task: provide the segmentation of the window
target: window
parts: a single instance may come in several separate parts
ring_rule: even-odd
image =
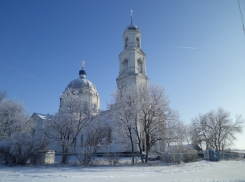
[[[31,136],[34,137],[35,133],[35,132],[34,128],[31,133]]]
[[[128,72],[128,61],[126,59],[123,63],[123,72],[126,73]]]
[[[140,47],[140,42],[138,36],[136,39],[136,47]]]
[[[127,48],[128,46],[128,37],[125,38],[125,43],[124,47]]]
[[[137,71],[138,73],[142,73],[142,64],[141,60],[138,60],[137,63]]]

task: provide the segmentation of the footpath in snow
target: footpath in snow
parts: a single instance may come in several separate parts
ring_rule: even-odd
[[[178,165],[164,166],[124,166],[106,167],[102,167],[60,166],[17,166],[11,167],[0,165],[0,182],[8,182],[12,181],[25,182],[39,182],[43,181],[48,182],[92,182],[96,181],[103,182],[164,182],[208,182],[245,182],[245,159],[240,161],[224,161],[216,162],[202,161],[182,164]]]

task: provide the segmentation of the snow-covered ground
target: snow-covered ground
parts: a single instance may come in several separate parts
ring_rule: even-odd
[[[0,165],[0,182],[18,181],[19,182],[38,182],[42,181],[49,182],[47,181],[56,182],[76,182],[80,181],[87,182],[92,182],[96,181],[105,182],[150,182],[177,182],[181,181],[188,182],[186,181],[197,182],[245,182],[245,159],[240,161],[226,161],[214,162],[202,161],[177,165],[165,166],[125,166],[105,167],[101,166],[97,167],[65,166],[17,166],[11,167]]]

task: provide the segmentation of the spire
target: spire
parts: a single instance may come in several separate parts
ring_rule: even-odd
[[[82,61],[82,68],[79,72],[79,73],[80,78],[86,78],[86,72],[84,68],[85,66],[85,61]]]
[[[131,9],[131,26],[133,23],[133,11]]]

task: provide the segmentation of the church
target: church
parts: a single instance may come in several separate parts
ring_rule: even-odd
[[[146,70],[146,54],[142,51],[141,46],[141,33],[139,27],[133,24],[131,15],[131,24],[124,29],[123,36],[123,44],[124,44],[122,52],[119,55],[119,74],[116,80],[118,90],[119,89],[127,86],[140,84],[144,84],[148,85],[149,81]],[[91,81],[87,79],[87,74],[85,70],[85,63],[83,60],[82,64],[82,68],[79,72],[79,77],[70,82],[63,92],[60,98],[60,109],[64,104],[64,99],[66,95],[72,94],[82,98],[83,102],[87,103],[94,106],[98,110],[100,110],[100,97],[95,85]],[[123,148],[119,143],[115,143],[110,145],[108,151],[101,150],[100,152],[129,152],[130,150]],[[40,122],[46,119],[46,116],[42,114],[34,113],[31,118],[35,120],[36,122]],[[84,134],[87,135],[84,131],[76,140],[75,144],[82,144],[84,139]],[[163,147],[159,147],[159,142],[155,148],[156,151]],[[53,150],[60,150],[55,147],[49,147]]]
[[[131,20],[131,24],[125,28],[123,35],[123,39],[124,47],[123,51],[119,55],[119,74],[116,80],[118,89],[127,85],[136,85],[139,83],[148,84],[149,80],[146,74],[146,57],[145,53],[141,50],[141,36],[140,29],[135,25],[134,25]],[[69,92],[74,93],[82,97],[89,103],[95,105],[100,110],[100,98],[98,93],[94,84],[86,78],[85,63],[83,60],[82,68],[79,72],[79,78],[76,79],[70,82],[63,93],[60,99],[60,103],[62,106],[62,98]]]

